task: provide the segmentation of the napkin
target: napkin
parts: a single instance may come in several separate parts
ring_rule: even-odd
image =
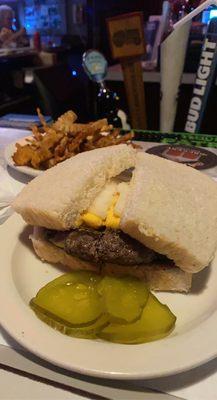
[[[13,209],[11,208],[11,204],[13,200],[25,185],[24,183],[20,182],[19,181],[12,178],[9,174],[4,168],[0,166],[0,224],[4,223],[10,216],[13,212]]]

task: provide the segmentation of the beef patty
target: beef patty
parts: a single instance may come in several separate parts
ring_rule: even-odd
[[[157,257],[156,253],[120,230],[115,230],[109,229],[97,230],[87,227],[78,228],[65,232],[61,232],[49,230],[46,231],[46,236],[48,240],[57,246],[62,248],[69,254],[78,257],[83,260],[98,263],[103,263],[105,262],[123,265],[127,265],[146,264],[152,262]]]

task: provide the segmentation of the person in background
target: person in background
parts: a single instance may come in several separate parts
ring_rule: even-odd
[[[15,16],[12,8],[6,5],[1,5],[0,8],[0,47],[21,47],[26,46],[29,44],[25,28],[22,27],[19,31],[15,32],[14,28],[13,27],[13,21]]]

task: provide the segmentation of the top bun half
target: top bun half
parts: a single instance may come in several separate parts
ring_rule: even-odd
[[[209,264],[214,255],[217,245],[217,184],[210,178],[204,174],[190,167],[149,154],[140,152],[137,156],[134,172],[131,182],[131,186],[121,221],[121,229],[150,248],[174,260],[175,264],[185,271],[193,273],[199,271]]]
[[[130,146],[123,144],[116,146],[112,146],[81,153],[61,163],[46,171],[31,181],[21,192],[16,198],[12,205],[16,212],[18,212],[28,224],[38,226],[59,230],[67,230],[73,227],[83,211],[87,210],[103,187],[110,179],[118,175],[125,170],[135,166],[136,151]]]

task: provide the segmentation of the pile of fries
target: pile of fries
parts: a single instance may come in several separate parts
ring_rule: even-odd
[[[26,140],[28,144],[22,145],[16,142],[16,151],[12,157],[16,166],[28,166],[37,169],[44,170],[52,167],[58,163],[63,161],[81,152],[88,151],[96,148],[105,147],[122,143],[131,143],[134,135],[132,132],[120,135],[120,129],[113,129],[113,125],[108,125],[107,119],[103,119],[85,124],[76,123],[77,117],[73,111],[69,111],[61,116],[51,125],[47,124],[39,109],[36,109],[41,122],[42,127],[32,126],[32,132],[33,136]]]

